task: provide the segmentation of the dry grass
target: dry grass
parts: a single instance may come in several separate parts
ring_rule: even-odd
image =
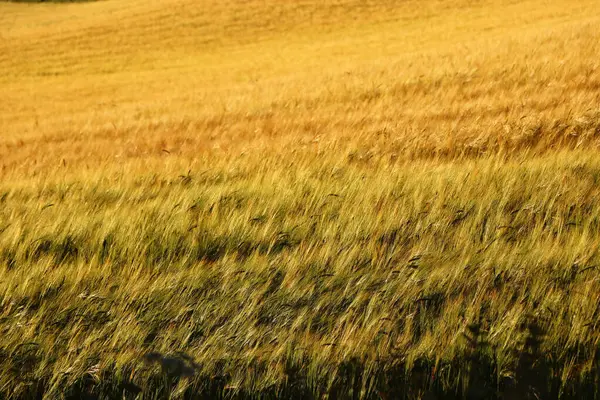
[[[451,1],[318,1],[113,0],[74,4],[0,4],[0,270],[0,390],[8,398],[47,397],[203,397],[453,398],[599,397],[600,249],[600,12],[595,0]]]

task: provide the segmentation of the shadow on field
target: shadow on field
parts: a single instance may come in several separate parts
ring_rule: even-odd
[[[125,378],[133,376],[132,370],[104,373],[89,373],[64,390],[62,399],[168,399],[173,397],[180,381],[185,380],[184,390],[177,394],[176,398],[191,399],[244,399],[249,398],[272,399],[420,399],[465,399],[469,400],[498,399],[524,400],[529,399],[597,399],[600,394],[600,349],[596,350],[593,364],[585,380],[561,380],[564,365],[558,365],[551,355],[543,354],[540,349],[545,334],[537,320],[531,319],[521,327],[526,336],[518,352],[516,366],[510,373],[500,371],[495,351],[487,340],[485,330],[480,322],[470,324],[464,336],[467,346],[462,356],[451,362],[434,362],[424,359],[418,360],[408,369],[400,354],[392,354],[386,359],[380,361],[378,369],[366,371],[365,364],[358,359],[352,359],[341,362],[331,376],[308,376],[308,360],[287,363],[284,368],[286,378],[282,384],[252,391],[236,386],[226,371],[227,360],[221,360],[208,374],[189,356],[183,353],[166,355],[155,352],[146,354],[143,361],[155,373],[144,383],[135,383]],[[43,399],[48,388],[48,382],[28,378],[34,369],[39,356],[36,343],[25,343],[10,354],[0,353],[1,362],[10,364],[10,370],[30,388],[23,398]],[[268,371],[269,365],[252,365],[254,373]],[[567,349],[575,360],[579,349]]]

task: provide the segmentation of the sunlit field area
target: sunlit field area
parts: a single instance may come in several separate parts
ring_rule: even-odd
[[[600,5],[597,0],[104,0],[72,3],[0,2],[0,399],[271,399],[600,399]]]

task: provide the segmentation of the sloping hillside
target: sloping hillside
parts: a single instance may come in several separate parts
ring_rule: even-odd
[[[0,4],[0,398],[304,398],[439,399],[598,398],[600,383],[600,252],[600,10],[596,0],[388,0],[226,0],[110,0],[84,3]]]
[[[77,163],[110,162],[121,153],[130,158],[160,157],[163,146],[187,160],[210,148],[235,146],[238,152],[258,145],[272,147],[299,139],[332,141],[355,138],[369,148],[382,137],[377,133],[386,130],[395,140],[385,146],[390,152],[425,155],[442,153],[485,152],[492,148],[530,146],[532,140],[544,148],[569,139],[554,124],[578,128],[581,117],[597,126],[599,94],[597,7],[594,1],[556,2],[541,5],[539,1],[500,2],[444,1],[337,1],[323,5],[308,1],[190,2],[192,1],[107,1],[82,4],[1,4],[0,81],[3,94],[1,100],[2,158],[6,168],[54,166],[63,159]],[[68,151],[73,141],[78,142],[78,152]],[[15,147],[20,139],[28,143],[25,149]],[[528,132],[542,130],[529,139]]]

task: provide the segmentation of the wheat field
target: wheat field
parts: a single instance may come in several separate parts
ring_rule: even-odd
[[[503,399],[600,398],[600,4],[595,0],[224,0],[107,0],[71,3],[0,3],[0,399],[105,399],[128,398]]]

